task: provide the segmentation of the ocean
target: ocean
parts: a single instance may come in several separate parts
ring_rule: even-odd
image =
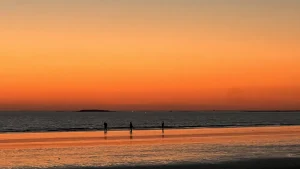
[[[246,168],[260,169],[264,168],[281,169],[291,168],[295,169],[300,167],[300,125],[300,112],[255,112],[204,111],[200,112],[0,112],[0,169],[93,169],[108,168],[112,169],[143,168],[160,168],[164,169],[183,168],[231,169]],[[108,122],[109,132],[103,133],[103,122]],[[131,134],[128,129],[130,121],[134,126],[134,130]],[[166,127],[165,132],[159,129],[163,120]]]
[[[139,129],[143,130],[160,128],[162,121],[165,123],[165,128],[169,129],[188,128],[195,128],[208,127],[212,128],[217,127],[242,127],[265,126],[277,126],[300,125],[300,112],[251,112],[229,111],[208,111],[190,112],[192,111],[180,112],[130,112],[123,111],[117,112],[25,112],[20,111],[18,112],[0,112],[0,132],[42,132],[65,131],[88,131],[103,130],[103,123],[107,121],[109,130],[127,130],[131,121],[135,129]]]

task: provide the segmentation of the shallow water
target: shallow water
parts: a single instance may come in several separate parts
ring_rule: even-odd
[[[47,168],[54,167],[67,168],[71,166],[80,167],[98,167],[137,166],[166,165],[183,164],[206,163],[217,163],[229,161],[236,161],[246,159],[283,158],[291,158],[300,157],[300,144],[299,127],[286,127],[265,128],[220,129],[190,130],[179,130],[165,131],[165,137],[149,137],[162,131],[150,131],[150,134],[145,131],[135,131],[131,139],[129,137],[122,139],[110,139],[110,137],[116,137],[119,135],[131,135],[127,132],[119,132],[108,134],[106,140],[100,137],[104,134],[98,132],[82,133],[63,133],[41,134],[37,133],[33,136],[19,134],[2,135],[0,140],[8,139],[12,141],[9,143],[0,143],[2,146],[0,150],[0,166],[5,169],[18,168]],[[44,142],[39,140],[38,136],[44,138],[61,137],[72,138],[69,140],[49,140]],[[27,136],[31,141],[21,144],[24,140],[20,142],[15,141],[23,138]],[[181,137],[182,132],[192,134],[187,137]],[[95,135],[99,135],[99,140],[89,140]],[[170,131],[173,136],[177,133],[177,137],[167,137]],[[213,134],[209,136],[205,136],[201,135],[210,132]],[[137,135],[144,135],[148,137],[136,138]],[[76,140],[77,136],[82,134],[82,139]],[[11,144],[15,146],[5,147],[3,144]],[[10,136],[15,135],[15,138],[5,138],[5,136]],[[192,135],[199,132],[199,135]]]

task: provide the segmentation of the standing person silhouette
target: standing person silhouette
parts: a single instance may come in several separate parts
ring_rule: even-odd
[[[108,129],[108,126],[106,122],[104,122],[104,133],[107,133]]]
[[[131,121],[130,123],[130,133],[132,133],[133,129],[133,125]]]
[[[164,134],[164,121],[162,121],[162,131]]]

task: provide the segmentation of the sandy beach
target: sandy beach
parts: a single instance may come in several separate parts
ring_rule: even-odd
[[[0,160],[0,166],[5,168],[36,167],[44,168],[59,167],[71,167],[75,168],[86,167],[124,167],[132,165],[136,166],[143,165],[142,161],[152,160],[154,165],[164,166],[173,161],[177,164],[180,160],[191,159],[188,165],[195,166],[199,164],[190,164],[191,161],[199,163],[214,162],[216,159],[219,166],[222,163],[238,157],[245,151],[260,153],[261,155],[253,154],[245,154],[243,158],[247,159],[269,157],[266,153],[273,153],[268,150],[271,146],[286,146],[291,149],[283,149],[276,150],[274,158],[280,158],[280,160],[300,157],[300,126],[288,126],[286,127],[259,127],[237,128],[207,128],[166,130],[163,132],[160,130],[135,130],[131,135],[129,131],[109,131],[106,135],[103,131],[93,132],[59,132],[37,133],[6,133],[0,134],[0,158],[5,160]],[[160,156],[159,150],[163,155],[164,151],[169,151],[170,155]],[[147,157],[139,158],[146,152],[152,152]],[[172,166],[176,168],[180,167],[185,168],[187,164]],[[195,151],[194,156],[190,156],[189,151]],[[225,146],[233,148],[227,150]],[[232,163],[225,163],[231,167]],[[177,152],[188,151],[180,154]],[[242,152],[231,152],[233,150]],[[232,153],[236,157],[231,157]],[[293,160],[293,165],[294,163],[298,160]],[[239,150],[242,145],[244,148]]]
[[[150,166],[138,166],[132,167],[134,166],[126,167],[74,167],[67,167],[67,168],[68,169],[151,169],[155,168],[164,169],[200,169],[198,168],[205,169],[298,169],[300,166],[300,158],[277,158],[273,159],[265,159],[247,160],[241,161],[227,162],[215,164],[184,164],[172,165]],[[58,168],[59,169],[66,169],[66,168]]]

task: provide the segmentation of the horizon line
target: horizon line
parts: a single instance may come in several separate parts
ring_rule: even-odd
[[[300,109],[197,109],[199,110],[193,109],[185,109],[179,110],[173,109],[175,110],[160,109],[154,110],[156,109],[151,110],[143,109],[126,109],[122,110],[104,109],[89,109],[71,110],[51,110],[47,109],[43,110],[42,109],[38,110],[33,110],[27,109],[29,110],[0,110],[0,112],[39,112],[37,111],[44,112],[77,112],[83,110],[99,110],[99,112],[102,110],[104,110],[108,112],[126,112],[124,111],[133,112],[153,112],[157,111],[170,112],[184,112],[191,111],[189,112],[204,111],[226,111],[245,112],[300,112]]]

